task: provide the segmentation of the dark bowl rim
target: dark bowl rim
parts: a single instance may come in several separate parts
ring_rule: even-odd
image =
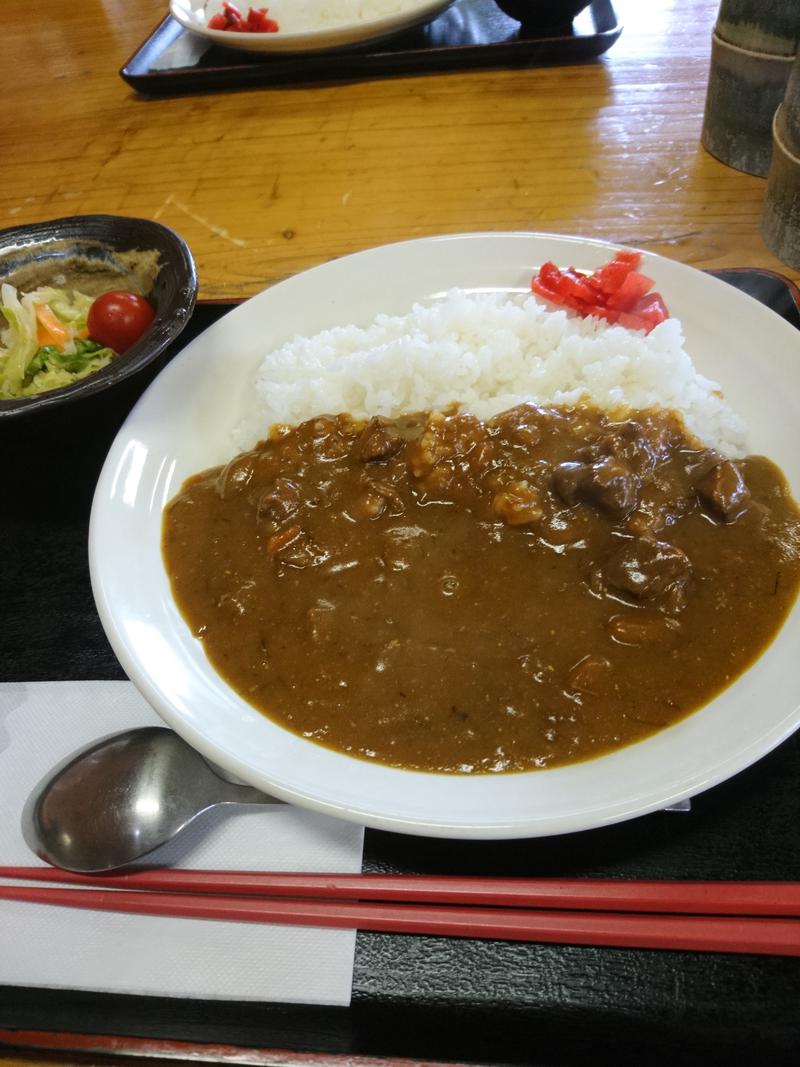
[[[172,228],[156,220],[132,216],[102,213],[61,217],[7,228],[0,230],[0,255],[8,244],[20,243],[20,247],[42,245],[69,238],[107,244],[112,251],[118,247],[114,237],[115,228],[139,230],[145,235],[140,247],[147,248],[146,234],[150,233],[164,251],[169,250],[169,261],[161,263],[161,270],[167,265],[177,278],[177,306],[167,314],[159,314],[145,336],[122,355],[97,372],[69,385],[30,396],[0,400],[0,421],[50,409],[97,394],[129,378],[152,362],[180,335],[191,317],[197,300],[198,283],[195,262],[186,241]]]

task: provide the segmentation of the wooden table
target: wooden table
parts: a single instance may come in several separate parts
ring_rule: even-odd
[[[739,173],[710,157],[700,144],[712,29],[719,0],[615,0],[624,33],[601,60],[579,65],[427,75],[322,86],[246,91],[156,99],[139,96],[120,79],[118,70],[164,15],[167,0],[85,0],[73,5],[41,0],[33,17],[24,0],[4,0],[2,37],[3,99],[7,122],[0,180],[0,226],[77,213],[108,212],[157,218],[182,233],[196,257],[202,299],[246,296],[299,270],[365,247],[417,236],[475,230],[527,230],[572,233],[640,246],[701,267],[762,266],[794,276],[768,252],[758,231],[766,180]]]
[[[716,0],[615,0],[624,34],[601,59],[578,65],[477,71],[151,99],[135,94],[118,71],[165,14],[166,0],[83,0],[77,4],[4,0],[0,39],[4,133],[0,182],[0,227],[78,213],[106,212],[160,219],[186,238],[197,261],[201,299],[224,300],[247,296],[301,269],[380,243],[442,232],[525,230],[571,233],[644,247],[702,268],[760,267],[799,277],[769,254],[758,232],[765,182],[722,165],[699,146]],[[617,1063],[707,1062],[716,1050],[742,1063],[757,1049],[772,1064],[791,1062],[800,1042],[798,961],[542,948],[534,966],[518,945],[393,939],[359,934],[351,1010],[156,1001],[129,1006],[129,998],[0,989],[0,1049],[27,1048],[26,1058],[103,1062],[106,1055],[280,1064],[369,1064],[380,1058],[581,1064],[589,1056]],[[690,817],[658,814],[576,840],[543,842],[535,857],[506,847],[390,841],[391,835],[369,835],[365,861],[370,869],[454,870],[503,859],[512,873],[592,872],[635,877],[797,878],[797,790],[800,750],[796,737],[736,779],[699,798]],[[37,636],[50,642],[64,677],[120,677],[121,669],[103,640],[85,573],[85,526],[93,480],[117,423],[110,416],[99,427],[70,425],[59,439],[76,459],[57,498],[72,501],[54,544],[61,596],[85,629],[75,634],[59,616]],[[20,506],[10,522],[31,537],[41,536],[37,511]],[[32,464],[51,447],[31,436],[10,450]],[[12,680],[40,677],[22,649]],[[175,1039],[204,1043],[202,1048],[172,1045]],[[24,478],[12,471],[10,495]]]

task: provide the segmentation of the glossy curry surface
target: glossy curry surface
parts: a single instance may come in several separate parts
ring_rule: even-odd
[[[354,755],[408,768],[459,773],[519,771],[582,760],[644,737],[696,710],[735,679],[774,636],[796,596],[800,579],[800,514],[777,467],[755,456],[735,464],[699,444],[673,414],[646,411],[620,421],[591,408],[560,409],[525,405],[484,422],[458,413],[356,423],[346,416],[320,418],[278,432],[256,449],[188,481],[165,513],[163,552],[177,603],[217,670],[244,698],[296,733]]]

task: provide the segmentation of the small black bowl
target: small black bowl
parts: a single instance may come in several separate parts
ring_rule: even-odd
[[[96,394],[131,377],[150,363],[181,333],[193,312],[197,294],[197,278],[193,258],[186,243],[171,229],[151,220],[109,215],[71,216],[0,231],[0,282],[9,282],[24,292],[42,285],[66,286],[93,296],[109,290],[129,290],[148,298],[157,312],[151,326],[137,342],[97,372],[70,385],[26,397],[0,400],[0,420],[21,417],[30,413],[50,409]]]
[[[505,13],[525,26],[546,29],[565,26],[569,26],[578,14],[590,5],[591,0],[496,0],[498,6]]]

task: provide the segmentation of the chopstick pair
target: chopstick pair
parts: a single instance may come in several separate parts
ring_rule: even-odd
[[[573,879],[534,879],[404,875],[271,873],[154,869],[118,875],[84,876],[42,867],[0,867],[0,878],[63,883],[75,888],[0,885],[0,899],[139,914],[342,928],[387,932],[605,946],[800,956],[800,882],[673,882]]]

